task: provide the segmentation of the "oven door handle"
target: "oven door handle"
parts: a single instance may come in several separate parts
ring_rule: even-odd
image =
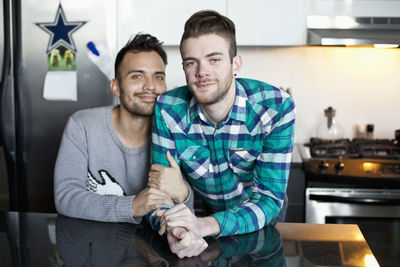
[[[356,197],[351,197],[345,196],[347,197],[331,195],[326,195],[310,194],[309,197],[310,200],[313,200],[325,202],[334,202],[347,203],[356,204],[377,205],[400,205],[400,199],[391,199],[375,197],[366,197],[362,198]]]

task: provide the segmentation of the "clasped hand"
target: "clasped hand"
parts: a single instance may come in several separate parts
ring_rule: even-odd
[[[172,167],[165,167],[157,164],[152,165],[149,174],[148,188],[145,189],[134,198],[132,204],[132,217],[140,217],[145,215],[151,211],[163,207],[170,207],[174,206],[173,199],[180,201],[184,201],[188,196],[189,190],[186,184],[183,180],[179,167],[172,156],[167,151],[166,156],[171,166]]]
[[[182,177],[179,165],[175,161],[171,155],[169,151],[166,152],[166,157],[171,167],[167,167],[157,164],[153,164],[150,169],[149,174],[148,187],[155,188],[165,192],[172,198],[176,200],[181,202],[185,200],[188,196],[189,192],[188,188]]]
[[[165,233],[167,234],[167,238],[171,251],[177,255],[180,258],[196,256],[202,253],[207,248],[208,244],[203,238],[201,230],[201,223],[200,218],[197,218],[184,204],[180,204],[168,210],[160,210],[155,214],[160,217],[160,229],[159,234],[161,235]]]
[[[166,233],[168,242],[171,250],[174,253],[180,258],[196,256],[202,253],[207,248],[208,244],[203,238],[201,231],[201,218],[197,218],[185,204],[180,204],[168,210],[160,210],[155,214],[160,217],[160,235]],[[149,174],[148,186],[151,188],[160,190],[167,193],[170,197],[179,201],[184,201],[190,192],[182,177],[179,166],[168,150],[166,157],[170,165],[170,168],[155,164],[152,165]]]

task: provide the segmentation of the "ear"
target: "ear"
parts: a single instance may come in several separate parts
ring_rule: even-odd
[[[120,97],[120,94],[119,83],[117,79],[112,79],[110,83],[110,88],[114,96],[119,97]]]
[[[233,58],[232,67],[233,74],[238,74],[240,72],[242,65],[242,60],[241,56],[237,55]]]

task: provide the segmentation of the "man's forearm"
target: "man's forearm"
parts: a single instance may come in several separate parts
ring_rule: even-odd
[[[215,217],[209,216],[207,217],[205,217],[199,218],[201,224],[201,228],[200,229],[202,237],[209,236],[216,236],[220,234],[220,227],[218,222]]]

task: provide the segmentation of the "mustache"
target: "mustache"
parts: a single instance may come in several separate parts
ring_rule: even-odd
[[[197,85],[203,84],[207,83],[214,82],[213,80],[209,79],[202,79],[204,80],[199,80],[194,83]]]
[[[157,96],[160,95],[155,93],[149,92],[144,92],[142,93],[135,93],[134,96]]]

